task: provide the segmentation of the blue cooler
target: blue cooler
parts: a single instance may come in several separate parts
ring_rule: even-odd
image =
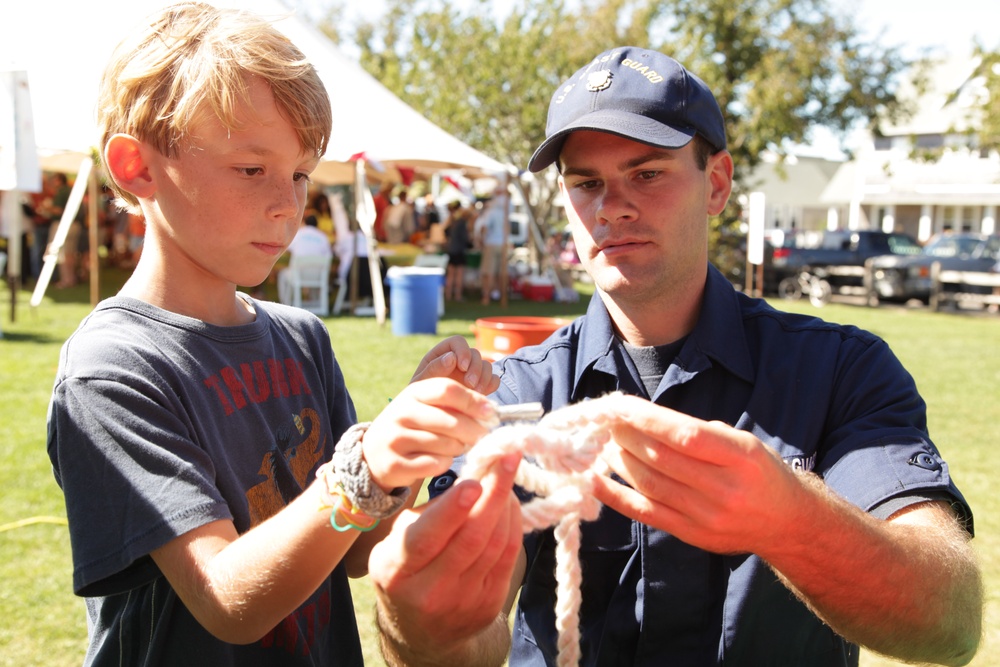
[[[393,266],[387,271],[387,278],[390,288],[390,301],[389,306],[392,331],[393,335],[428,334],[436,335],[439,309],[439,298],[445,277],[445,270],[440,268],[410,267]]]

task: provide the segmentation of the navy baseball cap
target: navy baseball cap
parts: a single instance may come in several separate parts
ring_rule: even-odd
[[[705,83],[672,58],[655,51],[634,47],[619,47],[600,54],[561,85],[551,99],[547,118],[546,138],[529,160],[528,169],[535,173],[557,161],[565,139],[575,130],[592,130],[610,133],[657,147],[678,148],[685,146],[697,133],[717,150],[726,149],[725,122],[715,97]]]

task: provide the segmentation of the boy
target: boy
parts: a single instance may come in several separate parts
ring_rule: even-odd
[[[103,80],[99,112],[104,163],[118,195],[146,219],[145,249],[134,272],[117,296],[98,305],[64,346],[49,413],[48,451],[66,499],[74,561],[74,591],[87,599],[90,640],[86,665],[362,665],[361,649],[346,576],[365,573],[368,550],[390,524],[385,520],[406,503],[407,488],[447,467],[449,459],[485,432],[480,420],[494,413],[480,392],[496,388],[488,366],[459,339],[438,344],[418,367],[415,380],[371,426],[359,425],[323,322],[302,310],[252,300],[235,286],[261,283],[301,225],[310,173],[325,150],[331,127],[329,99],[315,71],[298,50],[269,24],[248,14],[190,2],[165,9],[116,50]]]

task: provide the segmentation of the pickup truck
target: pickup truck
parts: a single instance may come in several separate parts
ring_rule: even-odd
[[[775,249],[772,260],[780,296],[787,298],[798,298],[805,292],[816,303],[825,303],[833,293],[865,294],[865,263],[870,258],[882,255],[918,255],[922,249],[917,241],[907,234],[869,230],[838,230],[825,232],[815,247],[784,247]]]
[[[888,255],[871,258],[866,264],[865,284],[869,291],[868,300],[869,305],[877,305],[879,301],[892,301],[905,302],[911,299],[917,299],[926,303],[930,300],[933,289],[933,265],[937,262],[939,271],[991,273],[996,271],[995,267],[1000,259],[1000,235],[986,235],[974,233],[959,232],[940,235],[928,243],[919,255],[911,256]],[[945,287],[945,291],[964,291],[989,293],[992,291],[971,286],[967,289],[958,284]]]

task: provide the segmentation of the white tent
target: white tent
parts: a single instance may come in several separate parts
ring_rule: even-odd
[[[0,7],[0,71],[26,71],[33,110],[35,137],[42,168],[72,173],[80,170],[83,159],[89,157],[97,140],[95,109],[100,76],[115,46],[148,15],[176,0],[119,0],[46,2],[38,0],[15,0]],[[406,167],[425,173],[445,169],[462,169],[471,177],[504,173],[505,166],[458,140],[409,107],[356,64],[343,56],[330,40],[279,0],[206,0],[214,5],[249,10],[268,18],[300,48],[317,69],[330,95],[333,114],[332,138],[323,162],[313,175],[313,181],[327,184],[356,182],[357,175],[351,157],[362,154],[372,176],[371,164]],[[45,282],[39,281],[31,303],[36,303],[44,292]],[[91,299],[97,301],[96,271],[92,271]],[[96,254],[92,248],[91,264],[96,266]]]
[[[43,166],[72,172],[96,141],[94,110],[99,77],[114,47],[127,32],[157,8],[171,4],[171,0],[108,0],[51,3],[37,0],[22,0],[6,3],[0,11],[0,69],[27,70],[35,118],[35,134]],[[461,142],[401,101],[357,64],[344,56],[325,36],[278,0],[209,0],[212,4],[246,9],[275,20],[275,24],[306,54],[316,67],[327,88],[333,109],[333,135],[325,162],[317,172],[315,180],[328,183],[353,181],[355,171],[345,161],[361,152],[370,160],[425,169],[466,168],[479,175],[505,172],[504,165]]]

